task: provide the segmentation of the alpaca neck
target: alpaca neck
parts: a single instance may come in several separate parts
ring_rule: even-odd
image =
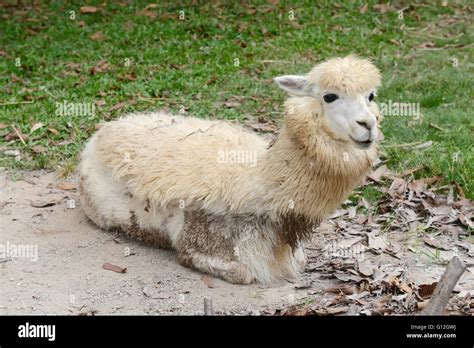
[[[376,149],[365,151],[356,149],[348,144],[337,142],[325,133],[314,128],[312,137],[306,145],[302,143],[296,134],[284,126],[272,147],[267,151],[260,168],[263,180],[267,185],[266,199],[274,216],[298,216],[313,222],[318,222],[336,208],[347,198],[350,193],[365,176],[371,167],[376,155]]]

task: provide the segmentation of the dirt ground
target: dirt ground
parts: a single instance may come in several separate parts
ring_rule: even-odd
[[[383,236],[400,247],[396,250],[386,248],[384,252],[373,252],[376,235],[367,241],[366,234],[346,228],[344,233],[337,235],[335,231],[341,223],[337,216],[323,224],[315,234],[313,244],[308,246],[309,262],[307,270],[296,283],[287,282],[273,286],[247,285],[233,285],[180,266],[175,253],[147,246],[111,232],[104,232],[88,221],[81,208],[75,188],[75,178],[68,178],[68,185],[57,186],[59,181],[52,172],[36,171],[13,174],[17,179],[12,181],[12,174],[4,171],[0,175],[0,243],[10,248],[32,246],[21,255],[0,256],[0,314],[64,314],[68,315],[87,314],[175,314],[186,315],[203,314],[204,297],[211,299],[215,314],[274,314],[277,309],[284,310],[293,304],[310,303],[316,314],[344,314],[350,309],[351,314],[372,314],[377,307],[372,302],[384,299],[386,308],[391,303],[391,313],[411,313],[413,303],[423,302],[417,291],[417,300],[410,290],[429,285],[438,280],[445,267],[443,260],[448,260],[455,254],[461,254],[468,267],[455,289],[454,302],[460,302],[455,314],[472,313],[472,300],[474,296],[474,255],[469,247],[435,251],[431,254],[416,251],[400,242],[408,237],[400,232]],[[364,255],[364,262],[331,258],[329,245],[334,245],[360,246],[351,250]],[[348,284],[360,283],[364,279],[370,279],[375,286],[346,291]],[[126,273],[117,273],[103,268],[104,262],[126,268]]]

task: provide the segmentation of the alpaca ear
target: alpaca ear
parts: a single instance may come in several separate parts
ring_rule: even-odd
[[[292,94],[299,96],[310,96],[311,89],[308,85],[308,80],[306,76],[296,75],[286,75],[284,76],[276,77],[274,80],[282,89]]]

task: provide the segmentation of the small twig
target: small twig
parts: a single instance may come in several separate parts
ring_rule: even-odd
[[[208,298],[204,298],[204,315],[209,316],[214,315],[213,309],[212,306],[212,301]]]
[[[20,104],[30,104],[34,102],[32,101],[19,101],[17,102],[10,102],[0,103],[0,106],[17,105]]]
[[[392,148],[390,147],[402,148],[414,146],[421,144],[422,144],[422,141],[418,141],[409,143],[395,144],[388,144],[383,147]]]
[[[25,147],[26,145],[26,144],[21,134],[16,128],[13,124],[12,127],[19,138],[23,144]]]
[[[281,60],[262,60],[259,62],[264,64],[268,63],[292,63],[291,61]]]
[[[429,127],[445,132],[447,131],[443,128],[442,128],[439,126],[433,123],[431,123],[430,122]]]
[[[431,147],[433,144],[433,143],[430,139],[430,141],[425,142],[419,145],[418,145],[411,147],[412,150],[417,149],[422,149]]]
[[[213,127],[219,124],[220,123],[216,123],[212,125],[205,130],[199,129],[188,134],[182,138],[179,139],[178,141],[179,141],[183,140],[189,136],[190,136],[197,133],[205,133],[211,129]]]
[[[427,306],[424,310],[420,312],[420,315],[443,315],[444,311],[449,300],[451,294],[456,284],[464,272],[466,268],[466,264],[455,255],[451,260],[436,287],[433,293],[432,297]]]
[[[421,165],[419,166],[414,168],[408,169],[404,171],[400,174],[400,177],[404,177],[419,171],[425,169],[426,167],[425,165]]]
[[[460,185],[460,184],[455,181],[453,181],[452,184],[454,184],[455,187],[459,196],[464,199],[465,198],[466,198],[463,188]]]

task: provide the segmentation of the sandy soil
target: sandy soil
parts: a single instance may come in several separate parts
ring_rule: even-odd
[[[180,266],[175,253],[150,247],[125,238],[114,233],[102,231],[88,221],[81,208],[75,190],[59,190],[54,186],[59,182],[52,172],[35,171],[14,175],[22,178],[12,182],[11,174],[3,171],[0,175],[0,244],[12,246],[32,245],[31,253],[22,257],[0,258],[0,314],[65,314],[74,315],[82,313],[113,314],[202,314],[204,297],[211,299],[215,313],[232,314],[273,314],[277,308],[283,308],[309,297],[316,301],[324,296],[323,289],[339,284],[337,279],[327,279],[308,265],[308,270],[297,283],[287,283],[274,286],[249,285],[245,286],[233,285]],[[416,257],[404,260],[382,254],[370,256],[377,264],[403,263],[419,281],[435,281],[442,273],[444,266],[433,264],[428,265]],[[464,275],[458,286],[462,289],[474,289],[473,267]],[[126,273],[117,273],[103,269],[104,262],[127,268]],[[322,241],[315,240],[315,245],[309,247],[310,260],[318,253],[316,245]],[[53,206],[35,207],[51,202],[58,201]],[[68,206],[75,199],[75,208]],[[68,182],[76,182],[71,177]],[[33,250],[37,246],[37,256]]]

